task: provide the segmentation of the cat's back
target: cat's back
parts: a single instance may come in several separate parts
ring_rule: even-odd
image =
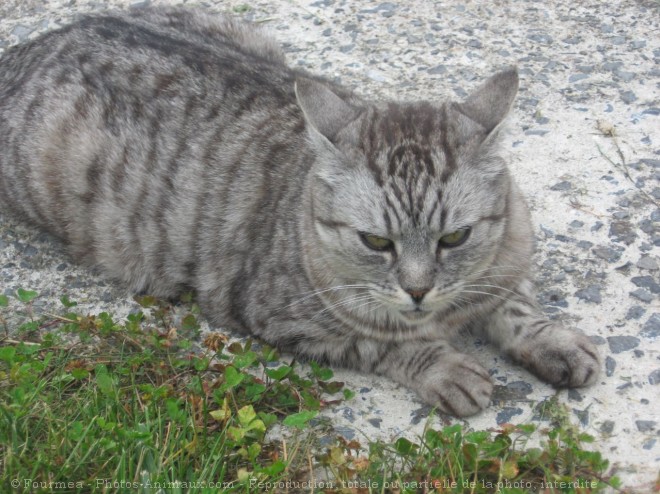
[[[220,224],[229,201],[248,199],[230,197],[224,192],[239,189],[236,183],[255,183],[264,172],[262,153],[275,143],[296,141],[304,125],[293,94],[296,73],[287,67],[279,47],[255,26],[185,10],[158,8],[87,16],[70,25],[8,50],[0,59],[0,206],[54,233],[70,245],[75,257],[100,266],[107,272],[122,279],[135,289],[157,289],[189,283],[195,269],[192,254],[198,247],[198,233],[205,230],[203,210],[212,196],[221,202],[214,221]]]
[[[273,88],[288,74],[283,54],[276,42],[266,35],[256,25],[249,25],[224,16],[205,15],[197,11],[163,7],[85,16],[72,24],[46,34],[30,42],[9,49],[0,59],[0,104],[6,106],[18,100],[11,97],[25,94],[39,81],[43,86],[52,85],[61,86],[71,81],[64,74],[97,71],[107,85],[125,80],[135,92],[148,87],[146,76],[159,74],[168,70],[182,76],[189,75],[199,83],[205,79],[217,83],[226,78],[242,76],[249,87],[266,82]]]

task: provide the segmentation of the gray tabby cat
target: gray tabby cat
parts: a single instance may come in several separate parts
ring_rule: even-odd
[[[53,233],[69,245],[73,257],[97,266],[133,289],[168,298],[192,286],[211,323],[244,330],[288,352],[389,377],[417,391],[424,400],[455,416],[472,415],[488,405],[493,385],[488,372],[473,358],[455,351],[448,339],[463,328],[482,331],[510,357],[555,386],[585,386],[596,381],[600,365],[597,351],[588,338],[544,318],[537,307],[528,273],[533,238],[527,206],[498,151],[498,130],[516,95],[519,77],[513,68],[494,75],[463,102],[370,103],[327,81],[288,67],[278,46],[250,26],[184,9],[148,9],[129,13],[92,16],[8,51],[0,60],[0,200],[4,208]]]

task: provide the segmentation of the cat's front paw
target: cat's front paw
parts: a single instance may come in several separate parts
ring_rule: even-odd
[[[598,351],[594,344],[584,335],[557,325],[542,338],[526,342],[519,350],[517,358],[523,366],[545,381],[559,388],[589,386],[597,380],[601,367],[601,363]]]
[[[436,406],[443,412],[459,417],[472,416],[488,406],[493,389],[493,384],[488,373],[482,366],[468,355],[458,354],[443,355],[442,360],[431,366],[420,379],[417,390],[421,397],[430,404]]]

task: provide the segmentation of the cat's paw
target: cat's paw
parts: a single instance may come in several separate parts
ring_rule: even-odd
[[[441,360],[433,365],[427,370],[419,381],[417,391],[424,400],[430,404],[436,406],[443,412],[459,417],[464,417],[476,414],[488,406],[493,389],[493,383],[487,371],[478,362],[466,355],[457,353],[453,354],[443,355]]]
[[[584,335],[557,325],[542,338],[526,342],[519,350],[517,358],[523,366],[545,381],[559,388],[588,386],[594,383],[598,378],[601,366],[601,362],[597,347]]]

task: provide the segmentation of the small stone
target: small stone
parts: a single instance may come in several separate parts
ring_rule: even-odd
[[[580,39],[579,37],[575,36],[573,37],[569,37],[562,40],[564,43],[572,45],[579,44],[581,40]]]
[[[624,82],[629,82],[633,80],[636,76],[636,73],[631,72],[619,71],[618,71],[614,73],[614,74],[616,78]]]
[[[652,385],[655,385],[660,383],[660,368],[655,370],[648,376],[649,383]]]
[[[622,66],[623,68],[623,62],[618,61],[616,62],[607,62],[602,65],[602,69],[607,71],[611,71],[613,72],[619,70]]]
[[[577,70],[583,73],[592,73],[594,70],[594,65],[579,65],[575,68],[577,68]]]
[[[651,191],[651,195],[656,199],[659,199],[660,201],[660,187],[656,187]]]
[[[655,259],[649,256],[642,256],[636,264],[638,268],[650,271],[657,271],[660,267]]]
[[[592,249],[592,251],[596,256],[609,262],[614,262],[618,261],[621,257],[621,252],[618,251],[610,247],[605,246],[601,246]]]
[[[568,392],[568,396],[569,400],[576,401],[580,402],[583,401],[583,396],[575,389],[569,389]]]
[[[626,37],[624,36],[615,36],[611,38],[610,37],[610,42],[614,45],[621,45],[625,43],[626,41]]]
[[[496,423],[499,425],[506,423],[509,423],[512,417],[523,414],[523,410],[521,408],[513,407],[505,407],[496,415]]]
[[[633,264],[629,261],[624,264],[615,268],[615,270],[616,270],[625,274],[629,274],[631,267],[632,269]]]
[[[647,440],[642,444],[643,449],[648,450],[652,449],[654,446],[656,442],[656,440],[655,438],[651,438]]]
[[[483,47],[482,42],[476,39],[471,39],[467,44],[469,47],[479,49]]]
[[[538,300],[541,305],[546,305],[556,307],[568,307],[568,303],[565,299],[564,294],[558,290],[552,289],[539,293],[537,297]]]
[[[550,190],[557,191],[565,191],[569,190],[573,187],[572,186],[571,182],[567,181],[562,181],[550,187]]]
[[[504,386],[496,385],[493,392],[492,398],[494,402],[516,401],[525,400],[528,395],[532,392],[532,385],[523,381],[513,381]]]
[[[634,319],[635,320],[639,319],[645,314],[646,310],[642,307],[638,305],[636,305],[629,308],[625,317],[627,319],[625,320],[630,320]]]
[[[632,244],[638,236],[637,233],[635,233],[633,225],[628,221],[613,221],[610,226],[609,236],[614,238],[615,241],[624,243],[628,245]],[[628,212],[622,212],[627,216],[628,216]]]
[[[646,40],[633,40],[630,45],[632,49],[640,49],[645,47],[647,43]]]
[[[440,74],[444,74],[447,70],[446,66],[441,64],[427,70],[428,73],[433,75]]]
[[[583,80],[589,78],[589,75],[587,74],[572,74],[574,75],[570,75],[568,81],[570,83],[579,82],[577,81]]]
[[[355,438],[355,431],[352,429],[348,427],[342,426],[334,426],[334,431],[345,439],[349,441]]]
[[[12,29],[11,34],[17,37],[21,42],[26,40],[28,37],[35,29],[34,27],[30,27],[19,24]]]
[[[628,389],[633,387],[632,383],[630,382],[628,382],[618,386],[617,387],[616,389],[619,391],[624,391]],[[622,394],[624,393],[619,393]]]
[[[542,130],[536,129],[538,130],[529,130],[525,131],[525,135],[534,135],[543,136],[550,132],[547,130]]]
[[[622,91],[620,92],[620,96],[623,102],[627,104],[633,103],[633,102],[637,100],[637,97],[633,91],[629,90],[627,91]]]
[[[616,362],[612,357],[608,356],[607,356],[605,360],[606,374],[607,377],[611,377],[613,374],[616,367]]]
[[[378,429],[380,429],[381,423],[382,423],[382,419],[378,418],[374,418],[366,420],[372,425],[372,426]]]
[[[637,337],[625,335],[626,336],[617,336],[607,337],[608,344],[611,352],[617,354],[630,350],[636,347],[640,344],[640,340]]]
[[[655,222],[660,222],[660,208],[657,209],[653,211],[655,212],[651,213],[651,220]]]
[[[581,425],[586,426],[589,424],[589,412],[586,408],[585,410],[572,409],[573,413],[577,416],[581,424]]]
[[[636,349],[633,352],[635,357],[638,358],[640,358],[644,356],[644,352],[642,350]]]
[[[636,290],[629,292],[630,295],[635,298],[644,302],[649,303],[654,299],[653,295],[648,290],[641,288],[636,289]]]
[[[345,408],[344,408],[341,415],[351,423],[353,423],[355,420],[353,409],[347,407]]]
[[[600,221],[596,221],[590,230],[593,232],[599,231],[604,225],[604,223]]]
[[[577,291],[575,294],[576,297],[587,302],[598,304],[600,304],[602,300],[600,292],[602,288],[598,285],[589,285],[588,287]]]
[[[646,338],[655,338],[660,336],[660,313],[653,313],[650,317],[645,323],[639,335]]]
[[[589,250],[592,246],[593,248],[593,243],[589,241],[582,240],[576,243],[576,245],[580,248],[585,250]]]
[[[654,429],[656,425],[656,421],[648,420],[636,420],[635,423],[639,432],[650,432]]]
[[[660,294],[660,284],[651,276],[639,276],[637,277],[633,277],[631,280],[635,286],[646,288],[655,294]]]
[[[549,45],[553,43],[553,39],[550,35],[543,33],[539,33],[537,34],[531,34],[527,36],[528,39],[535,42],[543,44]]]
[[[584,222],[577,220],[573,220],[569,225],[570,227],[575,228],[581,228],[583,225],[584,227]]]
[[[330,434],[322,436],[318,439],[319,446],[324,447],[328,447],[334,444],[335,444],[336,438],[334,435]]]
[[[37,248],[31,245],[26,245],[26,246],[23,251],[23,254],[27,257],[31,257],[35,256],[38,252]]]
[[[615,422],[611,420],[607,420],[602,423],[602,424],[600,428],[600,431],[607,434],[611,434],[614,430]]]
[[[643,219],[638,223],[639,229],[648,234],[651,235],[653,234],[655,229],[655,225],[653,223],[650,219]]]
[[[416,409],[411,412],[412,417],[411,422],[412,425],[416,425],[420,423],[420,422],[428,417],[430,413],[433,408],[429,405],[422,406],[424,407]]]

